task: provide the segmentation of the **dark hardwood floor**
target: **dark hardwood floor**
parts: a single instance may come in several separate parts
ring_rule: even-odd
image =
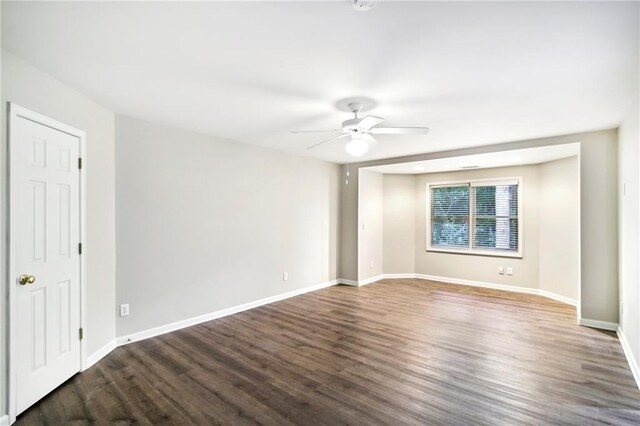
[[[327,424],[491,424],[640,424],[640,396],[616,335],[576,325],[574,308],[542,297],[416,280],[387,280],[359,288],[340,286],[332,287],[150,339],[120,347],[84,373],[77,375],[19,417],[18,424],[116,423],[121,424]]]

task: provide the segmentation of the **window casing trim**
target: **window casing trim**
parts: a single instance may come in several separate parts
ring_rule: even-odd
[[[481,256],[515,258],[523,258],[523,209],[522,184],[523,180],[522,176],[500,178],[496,177],[485,179],[469,179],[428,183],[426,185],[426,251],[431,252]],[[472,247],[473,243],[473,220],[474,216],[470,210],[469,219],[469,246],[465,249],[456,248],[436,247],[431,247],[431,229],[432,225],[431,206],[431,188],[437,188],[468,185],[470,189],[479,186],[506,185],[505,184],[518,185],[518,251],[489,250],[475,249]],[[470,200],[472,191],[469,193]]]

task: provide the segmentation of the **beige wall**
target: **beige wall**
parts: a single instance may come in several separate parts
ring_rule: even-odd
[[[571,143],[581,143],[580,167],[581,204],[581,308],[583,318],[618,323],[618,249],[617,136],[617,129],[600,131],[514,142],[459,150],[440,152],[353,164],[349,165],[352,176],[358,168],[371,166],[450,157]],[[342,193],[343,208],[341,212],[341,225],[343,242],[340,257],[342,277],[352,279],[358,279],[353,273],[357,268],[357,239],[353,239],[357,231],[357,214],[358,209],[357,190],[351,187]]]
[[[339,165],[298,157],[273,150],[223,140],[125,117],[117,116],[116,121],[117,254],[117,304],[130,303],[130,316],[117,319],[117,335],[122,336],[326,282],[336,279],[339,209]],[[289,272],[289,281],[283,281],[282,272]]]
[[[384,175],[384,207],[383,226],[384,274],[418,274],[478,282],[540,289],[575,300],[579,298],[579,275],[580,261],[578,157],[528,166],[500,168],[417,175]],[[522,177],[522,197],[523,255],[522,259],[433,252],[426,252],[427,200],[427,185],[441,182],[512,177]],[[513,268],[514,276],[500,275],[497,270],[499,266]]]
[[[615,323],[619,322],[618,301],[619,297],[618,288],[619,284],[618,263],[618,195],[617,130],[606,132],[598,132],[589,137],[584,135],[581,140],[580,171],[581,193],[581,313],[583,318]]]
[[[539,206],[540,216],[539,220],[540,274],[539,280],[541,289],[576,300],[580,297],[578,285],[580,270],[579,246],[580,242],[580,230],[578,220],[580,212],[579,208],[580,196],[579,187],[578,160],[577,156],[550,162],[539,165],[540,187]]]
[[[539,182],[538,174],[539,166],[528,166],[473,170],[418,175],[416,185],[416,209],[415,272],[419,274],[530,288],[538,288],[539,284],[538,204]],[[445,253],[426,251],[426,234],[427,214],[426,209],[427,185],[443,182],[462,180],[505,178],[522,177],[521,193],[523,210],[521,216],[523,231],[522,259],[512,258]],[[498,274],[499,266],[514,268],[512,276]]]
[[[416,237],[415,224],[416,204],[415,200],[416,192],[416,179],[414,175],[383,175],[383,270],[384,274],[396,274],[413,273],[415,269],[415,241]]]
[[[354,281],[358,281],[358,228],[357,224],[358,220],[358,168],[353,168],[348,165],[342,165],[340,172],[340,221],[339,225],[340,229],[340,242],[338,252],[338,274],[339,278],[346,279]]]
[[[115,189],[114,166],[114,114],[72,89],[15,56],[2,50],[2,117],[6,117],[6,102],[12,102],[87,132],[87,233],[86,247],[87,263],[87,322],[85,334],[89,356],[115,338]],[[6,337],[5,318],[3,315],[1,341],[3,364],[0,368],[1,376],[5,371]],[[2,160],[0,167],[2,199],[6,201],[6,162]],[[2,158],[6,158],[6,120],[2,119]],[[2,241],[6,238],[6,209],[1,209]],[[2,244],[0,264],[6,265],[6,247]],[[2,285],[2,294],[6,294],[7,282],[3,274]],[[5,380],[1,380],[0,395],[5,395]],[[2,297],[0,310],[6,316],[5,301]],[[5,398],[0,398],[0,404],[5,404]]]
[[[383,272],[383,174],[366,170],[360,170],[359,175],[358,195],[359,205],[358,216],[359,216],[358,239],[358,281],[366,280],[370,278],[380,276]]]
[[[619,184],[618,191],[620,199],[619,223],[620,239],[620,328],[628,344],[636,363],[640,366],[640,232],[639,228],[640,220],[640,175],[639,171],[640,153],[640,72],[630,77],[629,93],[634,95],[633,101],[629,106],[628,112],[619,129]],[[638,55],[635,59],[637,70],[639,65],[640,47],[640,29],[638,29]],[[640,21],[640,6],[638,6],[638,18]]]

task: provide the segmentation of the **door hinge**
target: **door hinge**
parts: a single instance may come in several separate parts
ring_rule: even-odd
[[[78,246],[79,253],[81,256],[82,252],[82,243],[79,243]]]
[[[82,169],[82,158],[78,158],[78,169]]]
[[[83,334],[84,336],[83,329],[84,328],[79,328],[79,336],[80,340],[83,340]]]

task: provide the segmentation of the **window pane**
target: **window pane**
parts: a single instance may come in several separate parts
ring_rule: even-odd
[[[451,217],[449,218],[433,218],[432,225],[432,238],[431,245],[434,247],[445,247],[468,248],[469,242],[469,232],[468,217],[459,217],[455,218]]]
[[[512,251],[518,251],[518,220],[506,218],[477,218],[475,222],[474,248],[485,249],[494,249]]]
[[[474,239],[473,244],[474,248],[513,251],[518,251],[518,185],[495,185],[493,186],[483,186],[475,187],[474,230]]]
[[[479,216],[517,216],[518,212],[518,204],[517,200],[518,192],[518,185],[497,185],[495,186],[478,186],[474,188],[476,200],[475,210],[475,214]]]
[[[469,186],[460,186],[458,187],[444,187],[432,188],[431,192],[432,202],[431,200],[432,212],[432,216],[436,217],[469,216]]]
[[[431,188],[431,213],[432,217],[431,226],[431,245],[434,247],[468,248],[469,242],[469,186],[463,186]]]

